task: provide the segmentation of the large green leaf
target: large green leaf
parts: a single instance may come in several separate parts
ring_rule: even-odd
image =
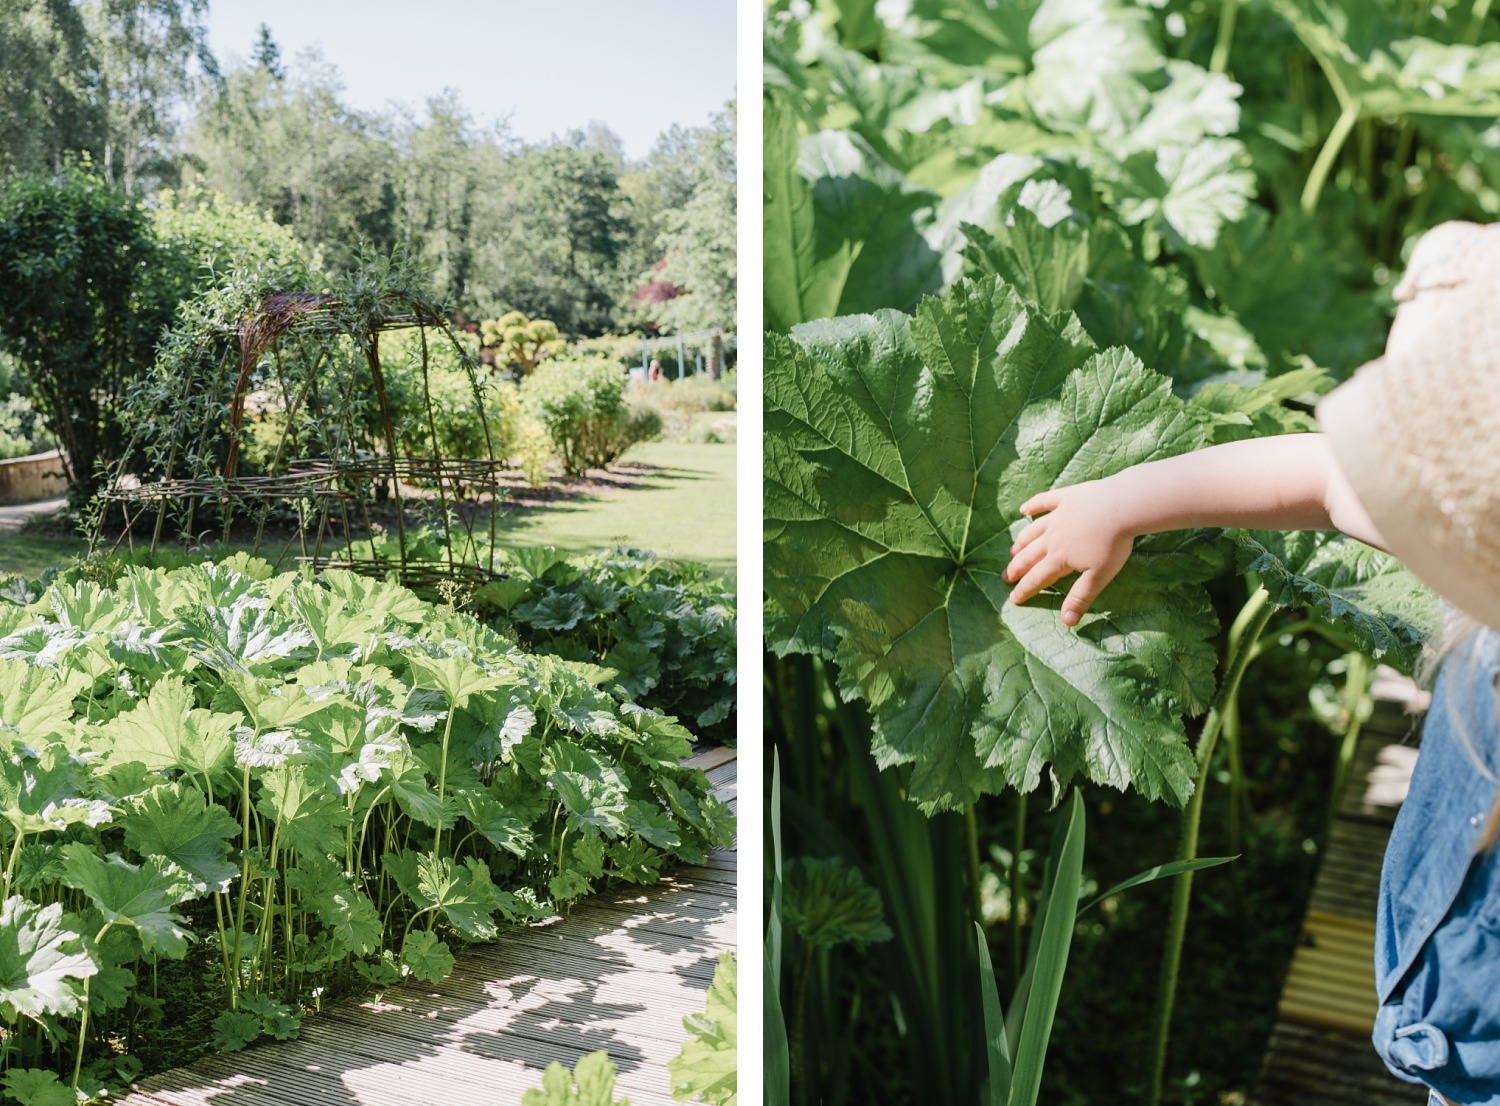
[[[629,1098],[614,1099],[616,1070],[606,1051],[598,1050],[580,1058],[571,1074],[564,1065],[556,1061],[549,1063],[543,1075],[542,1086],[525,1091],[521,1098],[521,1106],[628,1106]]]
[[[288,763],[268,769],[262,777],[262,791],[255,808],[278,827],[281,844],[304,856],[342,854],[345,846],[345,835],[350,816],[348,809],[337,790],[311,777],[304,765]]]
[[[472,694],[487,692],[503,685],[504,678],[490,675],[476,663],[459,656],[430,657],[414,650],[405,655],[411,667],[415,687],[441,691],[454,708],[464,708]]]
[[[160,681],[133,710],[117,716],[104,726],[102,733],[115,763],[138,762],[153,771],[177,769],[211,777],[229,763],[233,750],[232,731],[243,719],[241,715],[196,708],[195,694],[182,677],[174,676]]]
[[[1500,44],[1489,43],[1476,47],[1446,43],[1408,34],[1380,4],[1362,0],[1272,0],[1271,7],[1286,20],[1322,67],[1341,97],[1358,104],[1361,116],[1409,114],[1490,117],[1500,114]]]
[[[239,833],[240,827],[227,810],[216,804],[208,806],[201,791],[178,782],[160,785],[133,799],[124,822],[126,844],[142,856],[166,858],[176,864],[189,878],[194,890],[200,894],[225,890],[238,869],[228,861],[229,841]]]
[[[813,281],[815,219],[811,189],[797,171],[799,134],[796,116],[783,93],[768,89],[764,98],[765,139],[766,151],[762,225],[764,238],[763,279],[766,327],[781,332],[802,321],[832,314],[836,307],[837,287],[828,299],[829,285]]]
[[[116,854],[101,859],[89,846],[75,842],[64,846],[65,884],[84,892],[103,915],[107,923],[131,925],[139,933],[144,951],[153,958],[160,954],[178,960],[185,955],[188,936],[185,919],[173,908],[191,893],[181,876],[166,860],[150,857],[137,867]]]
[[[23,745],[12,755],[0,754],[0,815],[22,833],[35,834],[65,829],[69,825],[81,822],[98,825],[111,820],[111,809],[101,800],[92,799],[83,793],[89,777],[63,744],[53,743],[37,751]]]
[[[835,856],[826,858],[796,857],[787,862],[783,892],[785,924],[809,942],[822,948],[848,942],[861,945],[890,940],[893,934],[883,919],[884,911],[878,890],[868,884],[858,868]]]
[[[97,972],[98,966],[85,950],[82,934],[71,928],[59,902],[40,907],[13,895],[0,906],[0,1017],[13,1024],[17,1015],[38,1018],[50,1014],[69,1016],[79,1009],[82,984]]]
[[[1193,769],[1180,715],[1203,707],[1212,690],[1213,655],[1206,642],[1217,626],[1200,581],[1209,573],[1184,533],[1147,539],[1076,631],[1061,625],[1057,592],[1016,607],[1002,578],[1022,501],[1041,490],[1106,475],[1130,464],[1192,450],[1203,442],[1202,427],[1171,394],[1168,383],[1120,349],[1096,355],[1075,320],[1029,312],[1014,291],[998,281],[964,282],[941,300],[924,300],[914,319],[892,312],[811,324],[766,340],[766,502],[767,638],[778,652],[813,651],[839,660],[842,693],[867,700],[876,719],[875,751],[882,764],[912,762],[911,796],[928,809],[963,807],[983,791],[1036,788],[1045,769],[1057,788],[1075,775],[1181,802],[1190,791]]]
[[[678,1055],[667,1062],[674,1100],[707,1103],[713,1106],[734,1106],[737,1101],[737,964],[733,953],[726,952],[719,955],[702,1014],[689,1015],[682,1020],[690,1035]]]
[[[73,700],[89,683],[88,678],[77,672],[61,673],[29,664],[21,659],[0,660],[0,733],[14,733],[27,743],[40,743],[54,737],[66,737],[72,732]]]
[[[60,1082],[55,1072],[38,1069],[25,1069],[13,1068],[0,1077],[0,1084],[11,1098],[21,1106],[77,1106],[78,1096],[72,1088]]]
[[[1313,531],[1282,533],[1236,531],[1242,571],[1257,574],[1274,602],[1285,607],[1308,608],[1353,638],[1350,646],[1410,672],[1419,660],[1423,641],[1440,627],[1441,613],[1436,596],[1392,556],[1345,536]]]
[[[998,196],[1038,167],[1036,158],[1002,154],[986,165],[969,188],[946,199],[912,181],[884,160],[865,138],[851,132],[826,130],[801,140],[797,171],[811,187],[816,233],[810,271],[804,276],[810,291],[803,296],[803,310],[848,313],[891,307],[910,309],[922,294],[935,292],[961,269],[962,226],[965,222],[988,226],[996,225]]]

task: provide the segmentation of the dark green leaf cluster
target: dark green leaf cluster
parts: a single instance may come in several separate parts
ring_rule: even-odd
[[[481,610],[489,611],[493,626],[530,650],[604,666],[612,671],[607,686],[622,698],[679,718],[704,740],[731,745],[736,735],[735,592],[694,563],[659,560],[645,551],[616,548],[589,557],[564,558],[549,550],[510,550],[507,559],[509,578],[484,587],[475,596]]]
[[[692,746],[688,732],[655,711],[621,702],[598,685],[598,669],[523,651],[465,615],[429,605],[398,586],[342,573],[273,575],[267,564],[240,555],[231,563],[166,570],[130,566],[105,585],[71,572],[40,592],[0,600],[0,849],[8,859],[0,886],[0,1015],[11,1026],[24,1018],[46,1030],[26,1037],[19,1064],[59,1069],[140,1020],[170,1016],[137,985],[162,960],[181,959],[198,945],[200,985],[224,994],[228,1006],[213,1028],[221,1048],[294,1033],[302,1004],[316,988],[442,976],[452,964],[451,942],[491,939],[506,923],[543,916],[607,881],[646,882],[673,860],[697,860],[733,835],[733,819],[700,772],[680,764]]]

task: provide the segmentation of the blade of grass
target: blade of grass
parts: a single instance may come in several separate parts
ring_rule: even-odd
[[[1045,907],[1046,916],[1038,922],[1041,936],[1033,963],[1033,980],[1026,1002],[1026,1010],[1015,1058],[1009,1101],[1012,1106],[1034,1106],[1038,1097],[1043,1067],[1070,949],[1081,879],[1085,829],[1084,809],[1079,794],[1075,789],[1065,819],[1067,827],[1061,853],[1054,868],[1055,876]]]
[[[989,1106],[1006,1106],[1012,1081],[1012,1068],[1007,1044],[1005,1023],[997,985],[982,923],[975,921],[975,926],[980,974],[980,986],[984,1017],[986,1049],[989,1067]]]
[[[1237,854],[1233,856],[1174,861],[1152,867],[1116,884],[1078,909],[1079,916],[1109,897],[1129,889],[1163,878],[1168,878],[1187,872],[1193,872],[1228,863],[1239,858]]]

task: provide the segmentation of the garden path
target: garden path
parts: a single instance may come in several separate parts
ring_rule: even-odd
[[[19,504],[0,505],[0,537],[20,532],[32,516],[55,514],[65,506],[67,501],[62,497]]]
[[[1381,859],[1418,753],[1415,712],[1425,710],[1427,697],[1410,680],[1382,668],[1372,691],[1374,711],[1362,729],[1330,827],[1302,931],[1283,987],[1278,1016],[1249,1106],[1415,1106],[1427,1101],[1425,1090],[1391,1076],[1369,1042],[1376,1011],[1374,968],[1375,920]]]
[[[336,1005],[304,1021],[299,1039],[206,1057],[194,1064],[150,1077],[117,1101],[126,1106],[493,1106],[518,1103],[524,1090],[540,1087],[543,1070],[554,1059],[572,1068],[583,1054],[606,1048],[619,1071],[616,1096],[628,1095],[633,1106],[673,1106],[666,1066],[686,1038],[682,1017],[702,1010],[718,953],[735,949],[736,850],[715,850],[703,866],[677,868],[656,885],[621,889],[581,902],[567,917],[529,926],[459,953],[454,972],[438,986],[404,985],[367,1002]],[[736,768],[734,749],[714,749],[689,761],[706,770],[720,798],[735,806]]]

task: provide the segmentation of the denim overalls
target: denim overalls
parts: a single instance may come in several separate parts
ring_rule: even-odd
[[[1495,679],[1500,670],[1500,635],[1486,629],[1472,647],[1448,658],[1439,673],[1410,790],[1395,822],[1383,865],[1376,928],[1375,974],[1380,1005],[1373,1033],[1375,1047],[1395,1076],[1435,1089],[1462,1106],[1500,1105],[1500,846],[1475,856],[1475,845],[1487,822],[1500,775]]]

